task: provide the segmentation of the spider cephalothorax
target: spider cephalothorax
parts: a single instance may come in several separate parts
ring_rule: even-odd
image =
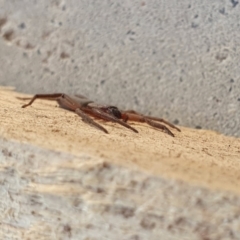
[[[119,119],[123,118],[122,117],[120,110],[116,107],[114,106],[110,106],[105,109],[107,109],[106,112],[114,116]]]

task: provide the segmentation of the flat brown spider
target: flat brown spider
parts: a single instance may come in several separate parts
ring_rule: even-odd
[[[31,99],[29,103],[22,106],[24,108],[30,105],[37,99],[42,99],[53,100],[57,101],[60,106],[61,107],[68,110],[73,111],[81,117],[84,122],[99,129],[108,134],[108,131],[103,127],[87,115],[88,114],[94,117],[108,121],[115,122],[125,127],[130,129],[135,132],[138,133],[136,129],[130,126],[127,122],[129,120],[131,121],[144,122],[156,128],[161,129],[166,133],[173,137],[174,135],[167,127],[159,122],[162,122],[171,127],[179,131],[180,133],[180,129],[163,119],[154,117],[148,116],[143,115],[132,110],[124,111],[120,110],[114,106],[106,106],[98,104],[92,101],[81,95],[69,96],[65,94],[61,93],[56,93],[52,94],[37,94],[32,97],[34,98],[18,98],[22,100],[27,100]]]

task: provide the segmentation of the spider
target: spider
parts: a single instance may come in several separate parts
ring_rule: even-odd
[[[165,123],[167,125],[175,129],[180,132],[181,130],[165,120],[164,119],[148,116],[143,115],[133,110],[123,111],[114,106],[108,106],[98,104],[92,101],[81,95],[70,96],[63,93],[55,93],[51,94],[37,94],[30,98],[18,98],[24,100],[30,100],[30,102],[22,106],[23,109],[29,106],[37,99],[41,99],[54,100],[58,102],[59,106],[63,108],[68,110],[73,111],[81,117],[84,122],[104,132],[105,134],[109,132],[102,126],[96,122],[91,118],[88,115],[101,119],[114,122],[119,124],[131,130],[136,133],[139,131],[127,124],[127,120],[139,122],[144,122],[154,127],[162,130],[166,133],[173,137],[174,135],[167,127],[159,122]]]

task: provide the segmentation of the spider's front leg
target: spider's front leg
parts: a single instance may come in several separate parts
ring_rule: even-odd
[[[94,127],[95,127],[100,130],[106,133],[108,133],[108,131],[103,127],[99,124],[97,123],[83,112],[80,108],[78,108],[74,111],[82,118],[82,121]]]
[[[136,133],[138,133],[138,131],[137,130],[121,120],[120,121],[121,116],[121,112],[118,109],[118,108],[111,106],[101,106],[97,107],[94,103],[90,103],[88,106],[88,108],[85,108],[84,111],[86,111],[96,117],[109,121],[117,123],[133,131]]]
[[[126,114],[130,113],[140,116],[141,116],[147,119],[155,121],[162,122],[175,129],[180,132],[182,131],[174,125],[165,120],[164,119],[150,116],[147,116],[139,113],[133,110],[127,110],[129,111],[124,111],[124,113],[128,113]]]
[[[160,123],[155,122],[155,121],[162,122],[179,131],[181,131],[181,130],[170,123],[163,119],[153,117],[149,116],[145,116],[136,112],[132,110],[128,110],[130,111],[126,111],[122,112],[122,119],[125,121],[129,121],[127,120],[139,122],[144,122],[156,128],[161,129],[166,133],[173,137],[174,137],[174,134],[164,125]]]

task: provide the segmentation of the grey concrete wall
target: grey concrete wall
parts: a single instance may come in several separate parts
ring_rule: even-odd
[[[77,0],[61,1],[47,0],[35,1],[23,0],[19,1],[7,0],[0,0],[0,84],[15,86],[17,90],[29,93],[56,92],[60,91],[68,93],[77,92],[104,103],[109,103],[124,108],[137,110],[145,113],[163,117],[175,123],[187,126],[212,129],[231,135],[240,136],[240,79],[239,56],[240,38],[240,4],[235,0],[186,0],[182,1],[174,0],[167,1],[159,0],[137,1],[121,0]]]

